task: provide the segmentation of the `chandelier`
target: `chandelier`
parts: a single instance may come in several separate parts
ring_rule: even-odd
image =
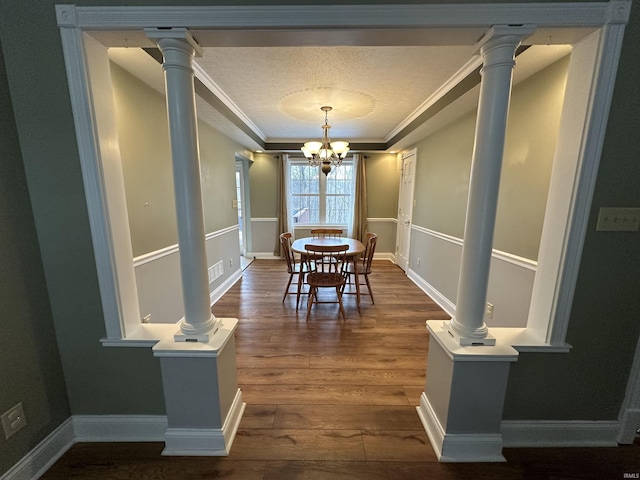
[[[342,162],[349,150],[349,143],[343,141],[331,142],[328,130],[332,127],[328,124],[328,113],[333,108],[329,106],[324,106],[320,109],[325,112],[325,124],[322,126],[323,130],[322,142],[314,141],[307,142],[300,148],[311,166],[315,166],[322,165],[321,170],[326,176],[331,170],[332,166],[340,166]]]

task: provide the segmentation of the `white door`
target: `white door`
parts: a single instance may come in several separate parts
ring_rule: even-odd
[[[409,267],[411,229],[411,225],[413,202],[416,153],[416,149],[402,155],[402,170],[399,197],[398,223],[396,251],[396,262],[406,273]]]

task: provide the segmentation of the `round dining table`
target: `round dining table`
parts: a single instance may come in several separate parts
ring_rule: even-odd
[[[350,261],[354,263],[354,280],[356,288],[357,306],[358,310],[360,310],[360,293],[358,271],[355,264],[359,255],[365,251],[365,247],[363,243],[356,239],[345,237],[305,237],[294,240],[291,247],[293,251],[301,255],[307,254],[306,245],[319,245],[323,246],[342,245],[349,245],[346,254]]]
[[[322,237],[318,238],[310,237],[303,237],[295,240],[292,244],[292,250],[299,254],[306,254],[306,245],[318,245],[322,246],[345,245],[349,247],[346,254],[349,257],[355,257],[365,251],[365,247],[363,243],[356,239],[345,237]]]

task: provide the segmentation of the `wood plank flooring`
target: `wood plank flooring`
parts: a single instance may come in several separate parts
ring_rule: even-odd
[[[364,295],[359,313],[352,295],[345,296],[346,320],[341,320],[337,305],[315,305],[309,321],[305,321],[305,300],[296,313],[294,295],[281,302],[287,279],[285,262],[256,260],[245,270],[243,278],[212,308],[216,316],[239,318],[236,334],[238,379],[247,407],[229,457],[161,457],[162,443],[106,444],[76,444],[41,478],[50,479],[238,479],[247,480],[328,479],[407,480],[418,479],[623,478],[623,473],[640,472],[639,446],[607,449],[505,449],[508,464],[439,464],[415,410],[425,383],[428,337],[424,322],[428,319],[449,319],[448,315],[411,282],[395,264],[376,260],[371,280],[376,304]]]

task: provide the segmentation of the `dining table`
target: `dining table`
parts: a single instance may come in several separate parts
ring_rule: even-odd
[[[307,252],[306,245],[323,246],[348,245],[346,256],[350,262],[354,263],[354,279],[356,290],[357,307],[360,311],[360,293],[358,271],[356,264],[359,255],[365,251],[365,245],[357,239],[346,237],[305,237],[294,240],[291,247],[294,252],[304,256]]]

